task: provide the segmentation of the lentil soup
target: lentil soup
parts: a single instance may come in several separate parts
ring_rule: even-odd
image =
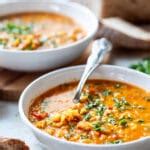
[[[146,136],[150,136],[150,94],[143,90],[137,87],[123,83],[113,81],[95,80],[89,80],[84,87],[80,99],[80,103],[76,104],[73,104],[72,101],[77,83],[75,82],[58,86],[46,92],[35,99],[31,105],[29,111],[29,119],[36,127],[49,134],[56,137],[70,141],[90,144],[116,144],[135,140]]]
[[[55,48],[73,43],[81,39],[85,36],[85,32],[82,28],[76,21],[71,18],[70,17],[59,14],[53,13],[36,12],[32,13],[23,13],[6,16],[0,18],[0,47],[2,48],[12,50],[10,49],[27,50],[33,50],[40,49]]]

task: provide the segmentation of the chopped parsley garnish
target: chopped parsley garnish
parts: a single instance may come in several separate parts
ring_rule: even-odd
[[[1,27],[1,31],[5,31],[10,34],[28,34],[32,32],[32,26],[26,25],[18,25],[14,23],[8,22],[10,23],[7,23],[2,29]]]
[[[123,118],[119,120],[119,124],[124,127],[128,126],[127,125],[127,119]]]
[[[126,106],[130,106],[129,102],[125,99],[125,97],[120,98],[122,99],[114,98],[113,99],[115,103],[115,105],[118,109],[122,110],[125,110],[126,108]]]
[[[93,95],[89,94],[88,97],[89,101],[93,101],[94,97]]]
[[[102,95],[106,97],[107,96],[111,95],[112,93],[112,91],[105,89],[107,90],[103,90],[102,93]]]
[[[123,143],[123,140],[116,140],[109,143],[113,144],[118,144]]]
[[[100,100],[99,99],[95,99],[97,100],[91,101],[86,105],[86,109],[91,109],[98,106],[100,104]]]
[[[108,123],[113,124],[111,125],[116,125],[116,121],[115,118],[111,117],[108,118]]]
[[[90,120],[91,116],[89,113],[85,115],[84,118],[86,121]]]
[[[103,116],[105,109],[106,111],[106,106],[104,104],[100,104],[97,108],[97,110],[96,111],[99,116]]]
[[[100,122],[96,122],[98,123],[94,123],[93,126],[93,130],[98,131],[102,131],[101,124]]]

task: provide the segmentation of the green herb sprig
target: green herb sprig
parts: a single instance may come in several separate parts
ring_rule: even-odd
[[[131,65],[129,67],[138,71],[148,74],[150,74],[150,58],[146,58],[142,60],[141,61]]]

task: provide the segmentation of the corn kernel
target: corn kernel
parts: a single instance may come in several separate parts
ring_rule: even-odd
[[[52,121],[56,122],[60,122],[61,118],[60,114],[57,114],[52,117]]]
[[[46,129],[46,133],[47,131],[50,135],[54,135],[55,133],[55,129],[49,128],[51,129]]]
[[[81,121],[77,124],[77,128],[82,130],[89,131],[93,128],[92,127],[90,123],[85,121]]]
[[[44,129],[46,126],[46,121],[44,120],[42,121],[40,121],[36,123],[36,127],[39,128]]]

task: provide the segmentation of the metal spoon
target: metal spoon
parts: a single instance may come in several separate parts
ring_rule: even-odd
[[[112,48],[112,45],[107,39],[103,38],[101,39],[96,40],[93,42],[92,51],[92,52],[87,61],[87,63],[85,69],[83,73],[80,81],[77,87],[75,95],[73,101],[74,103],[78,103],[80,100],[81,93],[85,83],[88,78],[96,68],[100,65],[101,65],[101,64],[106,53],[110,52]]]

